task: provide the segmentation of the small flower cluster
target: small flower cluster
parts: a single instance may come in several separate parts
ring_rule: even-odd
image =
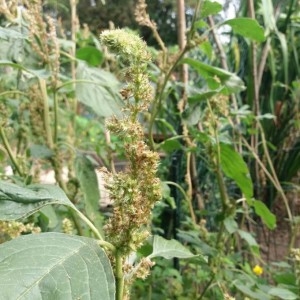
[[[128,254],[132,251],[136,251],[142,244],[149,234],[147,227],[150,219],[151,211],[155,202],[159,200],[161,196],[160,185],[159,179],[155,177],[158,163],[158,157],[157,153],[150,151],[143,141],[132,141],[132,143],[125,143],[125,151],[130,164],[126,171],[115,174],[110,173],[104,170],[105,174],[106,187],[110,193],[110,197],[114,202],[114,214],[106,226],[106,231],[110,240],[117,248],[121,248],[124,254]]]
[[[129,264],[125,264],[124,269],[127,275],[127,280],[130,282],[137,278],[144,279],[149,275],[151,267],[155,265],[156,264],[149,259],[150,258],[145,257],[141,259],[137,266],[133,266]]]
[[[33,223],[24,224],[20,222],[14,221],[0,221],[0,243],[2,243],[8,240],[13,239],[19,236],[23,233],[40,233],[41,231],[40,227],[36,227]]]
[[[18,0],[13,0],[9,1],[1,0],[0,3],[0,14],[3,14],[7,20],[11,21],[9,22],[14,22],[17,17],[17,14]]]
[[[131,31],[120,29],[114,30],[106,30],[100,35],[100,39],[103,44],[108,47],[108,50],[117,54],[123,63],[129,66],[126,70],[126,76],[129,81],[128,85],[120,92],[125,100],[127,100],[127,111],[128,109],[135,118],[137,113],[148,108],[152,98],[152,88],[149,82],[148,76],[146,72],[147,64],[151,59],[151,55],[147,50],[146,43],[138,36]],[[132,98],[134,100],[134,104],[129,103]]]
[[[147,49],[146,43],[137,35],[132,32],[128,30],[120,29],[116,29],[114,30],[106,30],[101,33],[100,38],[101,42],[106,46],[107,46],[110,51],[119,55],[121,60],[126,63],[131,67],[135,67],[138,63],[142,63],[146,64],[152,59]]]
[[[155,26],[156,28],[156,24],[152,21],[151,22],[150,17],[146,10],[147,6],[146,1],[144,0],[138,0],[137,3],[135,11],[135,18],[139,25],[150,27]]]
[[[203,115],[202,123],[204,128],[210,133],[213,134],[216,129],[220,128],[221,125],[222,127],[222,123],[220,119],[223,117],[227,117],[229,113],[228,107],[229,107],[228,101],[229,101],[228,97],[223,95],[216,95],[208,100],[208,105],[206,109],[204,110]]]
[[[225,293],[224,296],[224,300],[235,300],[235,298],[231,296],[227,293]]]
[[[73,234],[74,230],[74,225],[72,221],[68,218],[64,218],[62,221],[62,229],[64,233],[69,234]]]
[[[29,41],[35,53],[41,57],[43,64],[48,65],[51,71],[52,75],[52,85],[55,87],[57,83],[60,64],[59,60],[60,56],[60,50],[56,32],[56,25],[54,20],[50,16],[46,16],[46,22],[44,21],[42,11],[42,6],[43,4],[41,0],[36,0],[32,1],[24,0],[24,3],[27,8],[23,13],[26,21],[28,22],[29,34]]]
[[[296,278],[296,282],[299,286],[300,284],[300,248],[295,248],[291,250],[291,257],[293,258],[294,262],[295,272]]]
[[[30,120],[31,128],[35,138],[38,140],[42,140],[46,138],[46,132],[44,122],[44,113],[43,96],[40,88],[38,84],[32,84],[29,88],[28,97],[29,95],[30,101],[30,102],[26,104],[30,112],[30,117],[29,115]]]
[[[158,154],[150,150],[144,141],[144,134],[143,129],[138,120],[138,114],[142,111],[147,109],[152,97],[152,91],[146,71],[147,64],[150,60],[150,56],[147,50],[146,44],[135,34],[126,30],[116,29],[118,30],[105,31],[101,34],[100,39],[103,44],[107,46],[109,50],[119,55],[121,59],[129,65],[128,70],[130,81],[126,87],[121,91],[125,102],[125,114],[123,118],[112,117],[107,123],[107,129],[113,133],[118,135],[124,142],[125,153],[129,163],[127,170],[114,174],[102,169],[106,183],[106,187],[109,191],[111,199],[114,203],[113,215],[109,220],[105,227],[106,233],[109,240],[124,256],[128,255],[131,251],[136,251],[142,244],[149,235],[148,227],[153,206],[161,197],[160,182],[156,175],[159,158]],[[129,99],[134,99],[132,104]]]

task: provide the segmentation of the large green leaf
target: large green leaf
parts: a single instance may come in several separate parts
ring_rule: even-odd
[[[84,197],[84,205],[86,214],[98,229],[102,229],[102,219],[99,210],[99,204],[100,196],[97,177],[95,172],[95,168],[90,160],[86,157],[82,155],[77,155],[75,162],[75,166],[76,176],[80,183],[80,188],[83,193]]]
[[[245,240],[248,245],[249,245],[253,253],[259,255],[259,246],[256,241],[254,237],[251,234],[251,233],[241,230],[238,230],[237,232],[241,238]]]
[[[239,230],[237,231],[241,238],[242,238],[247,242],[249,246],[254,247],[252,246],[257,247],[258,247],[258,245],[255,239],[251,234],[251,233],[241,230]]]
[[[182,62],[187,64],[194,68],[200,75],[208,81],[214,82],[215,86],[214,90],[221,88],[221,85],[225,86],[227,93],[237,93],[244,90],[245,88],[243,81],[236,75],[220,68],[214,67],[194,59],[189,58],[185,58]]]
[[[36,184],[23,187],[4,181],[0,181],[0,220],[15,220],[27,217],[32,214],[36,212],[40,209],[46,205],[53,204],[58,204],[65,205],[70,207],[75,208],[62,190],[57,186],[52,185]]]
[[[20,237],[0,245],[0,299],[15,300],[15,299],[24,300],[70,300],[74,299],[89,300],[113,300],[115,293],[115,286],[113,274],[109,260],[104,252],[99,246],[95,240],[76,236],[71,236],[59,233],[44,233],[35,235],[28,235]]]
[[[276,21],[274,13],[274,9],[273,5],[272,0],[262,0],[261,3],[260,11],[263,16],[264,22],[266,29],[268,35],[270,31],[274,31],[277,29],[276,25]]]
[[[263,27],[259,25],[257,21],[255,19],[242,17],[244,18],[236,18],[228,20],[222,23],[222,25],[230,25],[234,33],[239,34],[246,38],[248,38],[257,42],[262,42],[265,40],[264,31]]]
[[[229,233],[230,234],[232,234],[236,232],[237,230],[238,232],[238,225],[236,221],[234,220],[233,216],[231,216],[227,217],[224,221],[224,225],[226,229]]]
[[[103,59],[103,53],[99,50],[97,48],[90,46],[86,46],[88,47],[83,47],[77,50],[76,53],[76,58],[86,61],[89,65],[94,66],[98,66],[102,63]]]
[[[78,62],[76,74],[77,79],[80,81],[76,83],[76,96],[79,101],[90,107],[94,110],[97,115],[104,117],[108,117],[112,115],[120,115],[121,113],[122,101],[119,92],[120,88],[120,84],[114,76],[114,75],[110,73],[98,68],[88,67],[86,63],[82,62]]]
[[[254,300],[254,299],[259,300],[271,300],[271,298],[266,294],[262,291],[258,289],[254,290],[254,288],[252,284],[246,283],[241,281],[237,279],[232,282],[235,287],[245,295],[249,297]]]
[[[284,74],[284,82],[287,86],[288,85],[289,79],[288,80],[289,74],[289,55],[287,42],[286,37],[286,35],[278,31],[276,31],[276,34],[280,42],[282,53],[282,63]]]
[[[20,28],[18,27],[17,29],[16,27],[12,28],[8,28],[0,27],[0,39],[6,40],[21,39],[26,39],[27,37],[27,35],[20,32]]]
[[[208,0],[204,1],[201,7],[201,18],[206,18],[207,16],[219,13],[222,9],[222,5],[219,3],[215,1],[211,1]]]
[[[1,47],[0,55],[0,59],[3,60],[7,59],[8,60],[15,62],[19,62],[19,63],[23,61],[25,57],[24,47],[26,35],[21,33],[19,28],[6,28],[0,27],[0,49]]]
[[[221,88],[220,90],[216,89],[218,90],[210,90],[195,94],[189,97],[188,96],[188,101],[191,105],[192,104],[196,103],[201,102],[212,97],[218,93],[222,92],[221,91]]]
[[[234,150],[232,146],[224,143],[220,143],[221,167],[226,176],[234,180],[241,190],[247,199],[252,198],[253,194],[253,186],[251,178],[246,164],[240,154]]]
[[[261,217],[262,220],[269,229],[274,229],[276,226],[276,217],[268,208],[262,201],[252,199],[251,201],[248,201],[248,204],[252,206],[253,206],[254,209],[256,214]]]
[[[24,65],[12,62],[12,61],[5,59],[0,59],[0,66],[9,66],[13,68],[18,70],[22,70],[28,77],[31,76],[40,78],[45,79],[49,78],[49,77],[51,74],[48,70],[44,69],[30,69],[25,67]]]
[[[295,300],[300,298],[294,293],[284,288],[276,287],[272,288],[268,291],[268,294],[277,298],[285,300]]]
[[[159,236],[155,235],[153,239],[153,251],[149,258],[159,257],[163,257],[167,259],[170,259],[175,257],[180,258],[189,258],[197,256],[197,255],[192,254],[189,250],[177,241],[173,239],[171,240],[167,240]]]
[[[53,150],[50,149],[45,145],[32,144],[28,149],[28,153],[29,152],[31,158],[37,159],[44,158],[48,159],[52,157],[54,153],[53,154]]]

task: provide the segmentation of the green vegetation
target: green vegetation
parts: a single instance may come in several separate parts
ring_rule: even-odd
[[[0,299],[117,299],[227,299],[300,299],[299,200],[300,133],[299,126],[300,73],[299,60],[300,36],[299,32],[300,8],[298,1],[237,1],[236,18],[228,19],[223,16],[226,6],[210,0],[186,1],[149,1],[148,5],[143,1],[98,1],[87,7],[85,1],[23,1],[2,1],[0,11],[0,289]],[[274,241],[282,245],[276,250],[271,242],[276,234],[282,239]]]

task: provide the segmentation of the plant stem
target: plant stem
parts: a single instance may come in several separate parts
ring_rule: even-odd
[[[150,120],[149,125],[149,137],[150,147],[155,150],[155,144],[153,138],[153,129],[155,120],[157,115],[159,111],[159,108],[161,104],[163,96],[163,92],[171,75],[185,54],[188,50],[187,47],[181,51],[173,64],[169,69],[164,77],[161,85],[160,85],[153,103],[153,109]]]
[[[108,242],[103,240],[98,240],[97,242],[101,247],[105,247],[109,249],[114,253],[116,252],[116,250],[115,246]]]
[[[71,54],[74,58],[75,57],[76,47],[76,33],[78,24],[77,9],[76,4],[77,6],[77,1],[75,0],[70,0],[71,14],[71,41],[73,42],[73,46],[71,48]],[[75,81],[76,77],[76,65],[74,60],[72,60],[71,63],[71,74],[73,82]],[[73,99],[74,103],[73,108],[74,116],[76,115],[77,111],[77,101],[76,97]],[[73,121],[74,124],[72,125],[75,125],[75,117]],[[74,85],[74,91],[75,89],[75,83]]]
[[[75,210],[69,209],[70,215],[71,213],[72,220],[74,223],[76,229],[79,236],[84,236],[84,233],[81,225],[78,218],[76,213],[73,211]]]
[[[77,80],[71,80],[63,83],[59,86],[56,88],[56,92],[60,89],[66,86],[71,85],[78,83],[87,83],[97,85],[99,85],[99,82],[91,80],[79,79],[75,79]],[[110,87],[110,85],[108,84],[102,84],[101,82],[101,86],[104,87]]]
[[[295,240],[295,229],[294,218],[291,211],[288,200],[286,196],[279,180],[269,153],[265,136],[263,128],[259,122],[258,123],[258,124],[261,134],[263,148],[273,177],[275,182],[276,182],[277,189],[279,192],[284,202],[288,216],[289,222],[290,223],[291,237],[290,241],[289,250],[293,248]]]
[[[193,209],[191,200],[186,193],[182,187],[178,184],[174,182],[170,181],[165,181],[163,182],[169,185],[172,185],[178,188],[184,197],[188,204],[191,216],[192,219],[195,224],[196,224],[196,217]]]
[[[230,71],[229,70],[226,58],[226,54],[223,47],[222,43],[215,29],[215,25],[214,20],[212,16],[208,16],[208,22],[210,26],[212,35],[215,42],[216,43],[217,51],[221,59],[221,64],[222,68],[228,71]],[[235,94],[231,94],[230,97],[233,104],[234,109],[237,111],[238,111],[238,105],[237,100]],[[241,140],[238,136],[238,149],[241,154],[242,150]],[[236,119],[238,126],[240,123],[240,119],[237,115],[236,117]]]
[[[191,26],[191,30],[188,34],[187,39],[184,45],[184,46],[179,53],[175,61],[168,70],[165,74],[163,78],[161,78],[162,82],[162,84],[158,83],[158,87],[157,89],[156,96],[153,103],[153,108],[149,124],[149,139],[150,147],[155,150],[155,144],[153,138],[153,129],[155,120],[157,115],[159,111],[163,97],[163,92],[165,88],[170,77],[186,53],[192,48],[191,43],[190,43],[194,36],[196,32],[194,29],[194,25],[197,20],[198,13],[199,13],[202,2],[202,0],[199,0],[196,7]],[[167,66],[164,64],[162,69]]]
[[[248,143],[245,138],[242,138],[245,145],[251,152],[251,153],[254,157],[261,168],[272,183],[276,189],[278,191],[284,202],[288,216],[291,233],[291,236],[289,246],[289,251],[293,248],[295,240],[295,228],[294,219],[289,206],[288,200],[280,183],[277,176],[275,171],[271,160],[269,156],[268,151],[266,152],[265,153],[267,157],[268,163],[271,169],[272,174],[268,171],[264,164],[260,159],[256,152],[255,151]],[[264,135],[262,135],[262,141],[264,146],[265,143],[264,150],[267,150],[266,145],[266,143]]]
[[[253,90],[253,102],[252,106],[253,114],[256,116],[260,115],[259,114],[259,90],[258,81],[257,60],[257,47],[255,42],[251,42],[251,64],[252,72],[251,74],[253,86],[252,92]],[[257,121],[255,118],[253,125],[254,134],[251,137],[251,145],[255,150],[257,149],[258,141],[258,126]],[[249,17],[253,19],[255,19],[255,14],[254,1],[252,0],[248,0],[248,7]],[[255,165],[255,174],[259,184],[260,181],[259,168],[256,160]],[[258,186],[257,193],[258,195],[260,191]]]
[[[73,209],[84,222],[88,225],[95,235],[99,240],[104,241],[103,237],[102,236],[98,230],[90,220],[74,206]]]
[[[108,155],[108,160],[110,167],[112,173],[115,174],[116,174],[115,166],[113,158],[113,152],[111,148],[111,138],[110,133],[107,129],[105,132],[105,138],[108,151],[106,152],[108,152],[107,157]]]
[[[182,52],[185,49],[186,45],[186,28],[185,7],[185,1],[183,0],[177,0],[177,12],[178,18],[177,16],[178,24],[178,42],[179,48]],[[184,86],[183,93],[183,97],[181,98],[185,99],[184,94],[185,96],[185,86],[188,82],[188,68],[186,64],[182,64],[180,71],[180,74],[181,80]]]
[[[215,274],[213,274],[210,279],[209,281],[204,288],[199,298],[197,298],[197,300],[201,300],[204,296],[206,292],[210,286],[213,281],[215,277]]]
[[[44,123],[46,134],[46,138],[48,146],[52,151],[54,147],[54,146],[51,129],[49,112],[49,108],[47,91],[46,82],[44,79],[39,79],[39,83],[42,94],[44,110]]]
[[[261,55],[260,62],[258,70],[257,80],[258,90],[260,89],[261,84],[264,70],[268,56],[269,52],[271,48],[271,38],[268,38],[265,44]]]
[[[214,163],[216,170],[216,176],[220,193],[220,196],[222,204],[222,214],[224,219],[228,216],[226,215],[231,213],[230,209],[229,211],[230,206],[230,202],[228,196],[224,179],[221,168],[221,154],[219,138],[217,130],[218,126],[218,122],[210,103],[209,99],[207,102],[208,108],[209,108],[212,120],[211,119],[213,130],[213,134],[216,142],[216,153],[215,157],[212,157],[212,162]],[[222,221],[218,232],[216,243],[216,245],[217,249],[221,250],[221,244],[223,235],[225,228],[224,224]]]
[[[27,94],[23,92],[16,90],[12,90],[10,91],[1,92],[0,94],[0,97],[4,97],[4,96],[12,94],[15,95],[20,95],[27,96]]]
[[[55,90],[53,94],[54,108],[54,136],[53,140],[54,138],[54,143],[56,144],[58,140],[58,103],[57,94]]]
[[[5,133],[4,130],[3,126],[0,126],[0,135],[4,145],[4,149],[5,148],[12,163],[15,169],[19,175],[19,176],[24,177],[25,175],[22,171],[15,158],[12,150],[8,141]]]
[[[123,300],[124,288],[124,276],[122,266],[123,268],[123,261],[122,256],[117,249],[115,256],[116,262],[116,275],[115,273],[116,281],[116,300]]]
[[[224,49],[220,39],[215,29],[215,25],[214,20],[212,16],[208,16],[208,22],[210,26],[212,35],[215,42],[216,43],[217,51],[219,54],[221,61],[221,65],[223,69],[228,70],[229,70]]]

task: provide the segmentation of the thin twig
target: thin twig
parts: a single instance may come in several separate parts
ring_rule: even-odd
[[[252,68],[251,73],[253,84],[253,104],[252,109],[255,116],[259,116],[259,97],[257,63],[257,46],[255,42],[251,42],[251,66]],[[257,121],[255,118],[253,125],[254,134],[251,135],[251,144],[253,148],[257,151],[258,139],[258,128]],[[249,17],[253,19],[255,19],[255,14],[254,1],[252,0],[248,0],[248,7]],[[256,160],[255,163],[255,174],[258,181],[260,177],[259,172],[259,168]]]
[[[0,136],[3,142],[5,150],[6,150],[11,161],[15,169],[19,175],[19,176],[24,177],[25,175],[22,170],[18,164],[16,159],[14,156],[13,152],[11,148],[8,140],[4,131],[3,126],[0,126]]]
[[[208,16],[208,22],[211,28],[211,31],[212,35],[217,47],[217,52],[218,50],[221,61],[221,65],[223,69],[228,70],[228,66],[226,58],[226,55],[223,47],[219,37],[215,29],[215,24],[212,16]]]
[[[43,100],[44,116],[44,125],[45,127],[47,144],[50,149],[53,150],[54,146],[51,128],[50,119],[49,107],[47,90],[46,83],[47,82],[43,79],[39,79],[39,83],[42,95]]]
[[[196,224],[196,217],[193,209],[191,200],[186,193],[182,187],[178,184],[174,182],[170,181],[164,181],[165,184],[172,185],[178,188],[184,197],[186,201],[188,204],[190,212],[191,218],[192,219],[194,224]]]

